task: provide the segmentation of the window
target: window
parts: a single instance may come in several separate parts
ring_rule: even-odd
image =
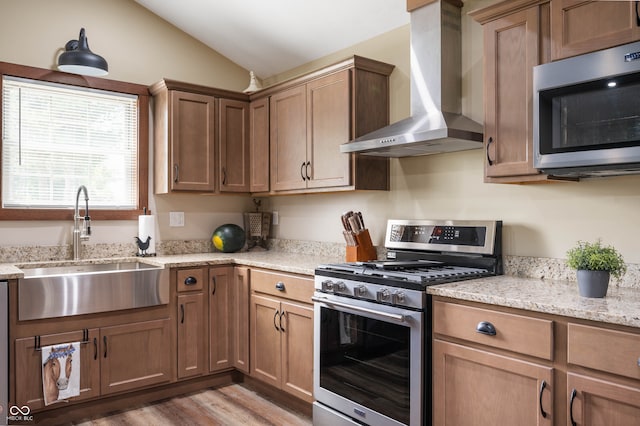
[[[148,117],[148,97],[145,87],[106,80],[47,71],[47,79],[33,78],[33,68],[14,66],[26,73],[2,73],[2,178],[0,219],[69,219],[78,187],[85,184],[89,192],[91,216],[97,219],[121,219],[134,218],[147,203]],[[77,80],[70,84],[65,79]]]

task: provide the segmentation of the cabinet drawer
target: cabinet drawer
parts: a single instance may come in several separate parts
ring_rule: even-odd
[[[252,291],[295,300],[306,303],[311,303],[311,299],[314,289],[314,282],[311,277],[307,278],[303,276],[285,274],[259,270],[251,270],[251,289]]]
[[[640,380],[640,335],[629,333],[570,323],[568,327],[568,336],[567,359],[568,363],[612,373]]]
[[[435,301],[433,305],[433,328],[434,334],[444,335],[536,357],[549,360],[553,359],[553,321],[534,318],[450,303]],[[495,335],[487,335],[476,330],[481,327],[483,322],[486,328],[492,325],[495,330]]]
[[[195,268],[191,269],[185,269],[177,270],[177,292],[194,291],[202,291],[205,281],[205,276],[204,269],[200,268]]]

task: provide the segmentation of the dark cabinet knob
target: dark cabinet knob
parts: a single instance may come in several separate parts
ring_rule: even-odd
[[[197,279],[194,277],[190,276],[185,279],[184,284],[189,286],[197,284]]]
[[[483,321],[477,324],[476,330],[478,333],[491,336],[495,336],[497,332],[495,327],[492,323],[485,321]]]
[[[276,283],[275,288],[279,291],[285,291],[285,284],[281,281],[280,281]]]

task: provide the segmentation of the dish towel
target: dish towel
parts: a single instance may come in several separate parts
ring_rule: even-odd
[[[72,342],[63,344],[48,346],[43,346],[41,351],[42,357],[42,377],[44,401],[45,405],[49,405],[59,401],[63,401],[80,394],[80,350],[81,346],[80,342]]]

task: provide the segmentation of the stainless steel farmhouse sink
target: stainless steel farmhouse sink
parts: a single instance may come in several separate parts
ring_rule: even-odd
[[[115,262],[91,264],[77,264],[58,266],[32,267],[28,265],[18,265],[24,273],[24,278],[19,279],[18,291],[19,305],[18,314],[19,320],[29,320],[132,309],[167,304],[169,300],[169,269],[136,261],[115,261]]]

